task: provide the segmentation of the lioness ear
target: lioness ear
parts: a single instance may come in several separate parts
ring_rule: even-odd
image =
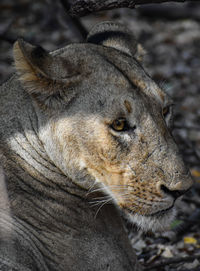
[[[35,46],[28,43],[21,39],[14,43],[14,56],[16,69],[20,80],[26,91],[33,95],[41,103],[46,104],[52,105],[53,101],[52,98],[58,102],[58,97],[62,98],[61,97],[61,92],[67,89],[71,84],[75,83],[79,80],[80,74],[80,66],[72,64],[68,60],[60,58],[59,56],[54,56],[49,53],[39,46]]]
[[[100,44],[104,46],[111,47],[135,57],[137,60],[141,61],[145,52],[141,45],[137,43],[136,39],[134,37],[123,25],[108,21],[107,22],[103,22],[96,25],[95,25],[89,33],[87,37],[87,42],[96,44]]]

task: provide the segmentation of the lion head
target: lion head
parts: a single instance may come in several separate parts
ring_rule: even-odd
[[[177,198],[190,188],[192,182],[188,171],[183,162],[171,133],[172,101],[168,96],[151,78],[145,71],[141,64],[141,47],[134,38],[123,26],[109,22],[105,22],[96,26],[90,33],[86,43],[74,44],[50,53],[41,48],[29,44],[22,40],[16,42],[14,51],[15,63],[19,78],[28,94],[32,97],[38,116],[40,126],[39,131],[39,137],[52,162],[77,185],[82,187],[87,191],[102,191],[102,203],[112,202],[120,208],[129,220],[138,225],[144,230],[158,230],[163,229],[173,220],[175,213],[174,203]]]

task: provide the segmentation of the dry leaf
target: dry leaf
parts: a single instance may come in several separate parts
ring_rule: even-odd
[[[175,255],[173,255],[171,249],[168,247],[166,247],[162,254],[163,257],[167,258],[171,258]]]
[[[193,237],[184,237],[184,243],[187,244],[192,244],[196,245],[197,244],[197,240]]]
[[[193,169],[191,171],[192,176],[195,177],[200,177],[200,171]]]

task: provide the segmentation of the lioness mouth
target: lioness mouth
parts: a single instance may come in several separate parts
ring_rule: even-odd
[[[148,217],[154,217],[158,218],[165,215],[169,213],[169,211],[173,209],[174,205],[174,203],[169,207],[167,208],[156,212],[151,214],[144,214],[141,216]],[[131,209],[127,207],[124,207],[122,208],[130,214],[134,214],[132,210]]]
[[[172,209],[174,206],[174,204],[171,204],[173,205],[168,208],[157,212],[156,212],[152,214],[146,216],[159,217],[165,215],[171,210],[172,210]]]

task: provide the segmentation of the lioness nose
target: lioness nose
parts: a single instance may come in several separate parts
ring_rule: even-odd
[[[160,188],[160,190],[166,194],[170,195],[175,199],[176,199],[182,195],[186,192],[188,191],[186,190],[172,190],[168,189],[165,185],[162,184]]]

